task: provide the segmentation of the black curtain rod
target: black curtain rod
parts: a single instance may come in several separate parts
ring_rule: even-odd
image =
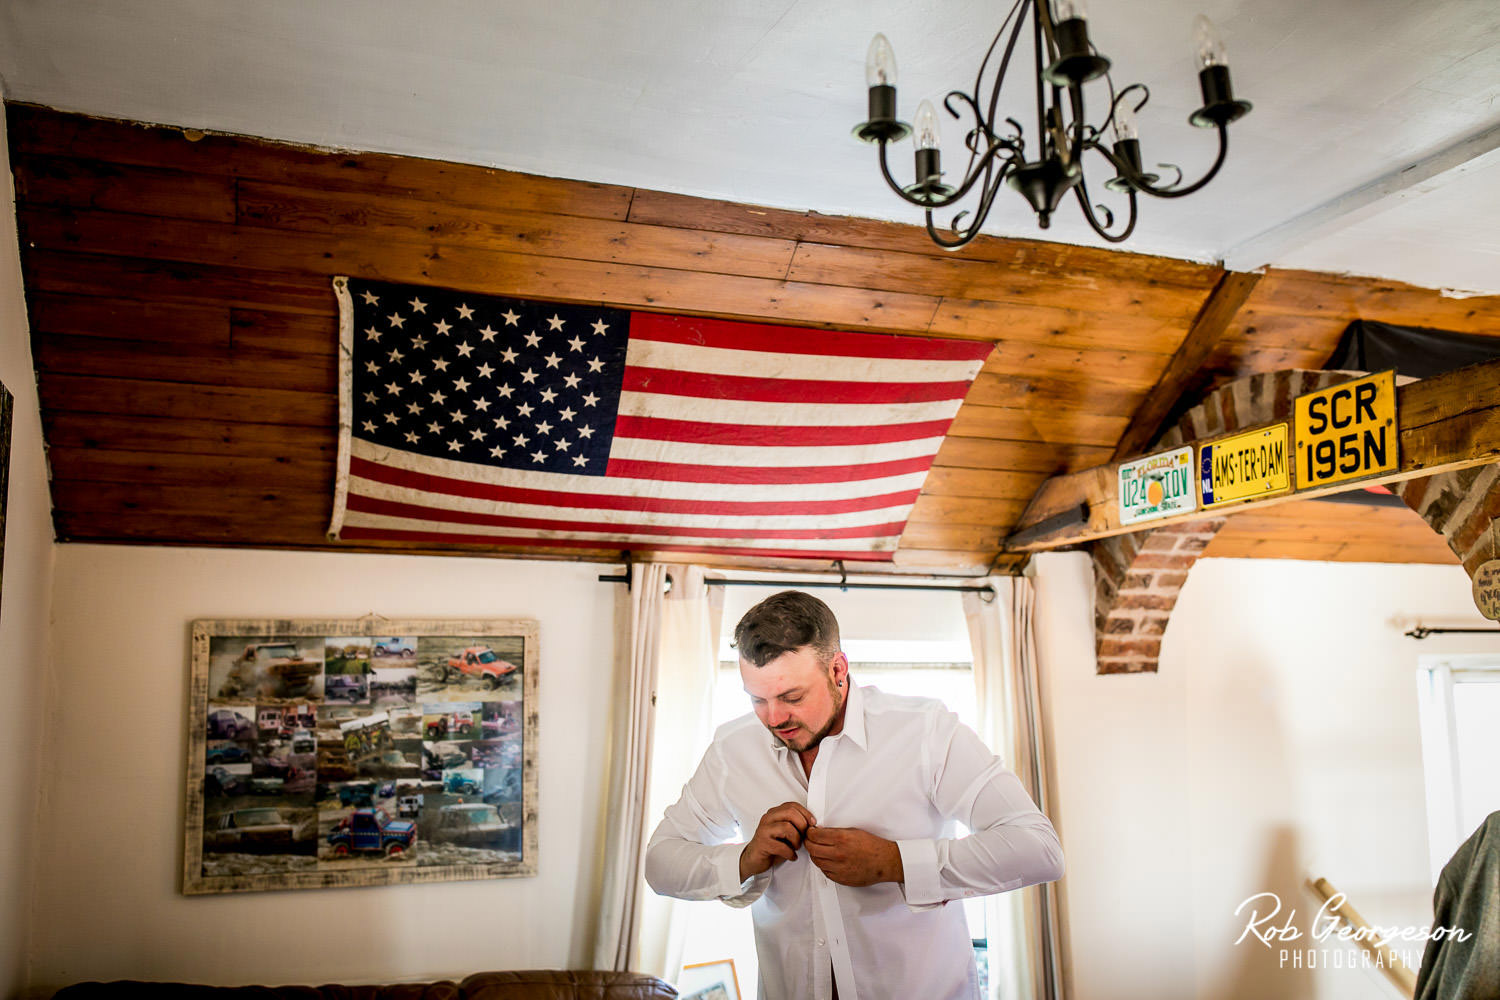
[[[838,581],[774,580],[760,580],[709,578],[703,582],[708,586],[753,586],[807,588],[867,589],[874,590],[928,590],[932,591],[988,593],[993,600],[993,589],[987,586],[937,584],[933,585],[895,583],[860,583],[847,581],[847,571],[841,559],[834,562],[842,578]],[[629,589],[633,582],[633,560],[627,551],[625,561],[625,572],[621,574],[605,574],[598,577],[598,582],[615,583],[625,583]]]
[[[1500,634],[1500,628],[1431,628],[1423,626],[1416,626],[1404,634],[1409,637],[1420,640],[1436,634]]]
[[[899,584],[794,580],[756,580],[707,578],[704,582],[706,586],[780,586],[798,588],[835,588],[843,590],[854,589],[918,590],[993,593],[992,588],[986,586]]]

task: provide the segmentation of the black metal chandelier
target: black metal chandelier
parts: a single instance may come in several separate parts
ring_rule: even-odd
[[[968,160],[962,181],[955,186],[941,181],[938,113],[930,100],[922,100],[911,125],[897,119],[894,52],[884,34],[877,34],[870,45],[866,66],[870,118],[853,129],[856,138],[878,144],[880,169],[890,187],[903,199],[925,210],[927,232],[939,246],[955,250],[973,240],[986,220],[1001,184],[1008,184],[1028,199],[1043,230],[1070,189],[1090,227],[1109,243],[1129,238],[1137,222],[1137,193],[1172,199],[1199,191],[1219,172],[1227,152],[1227,126],[1251,111],[1251,103],[1234,98],[1223,45],[1211,21],[1199,14],[1193,26],[1203,104],[1188,119],[1193,126],[1218,130],[1218,153],[1204,177],[1185,185],[1178,167],[1159,163],[1177,177],[1162,185],[1160,175],[1144,171],[1135,115],[1149,100],[1149,90],[1138,82],[1116,92],[1108,72],[1111,64],[1088,39],[1084,0],[1015,0],[981,63],[972,93],[950,91],[942,104],[955,119],[967,112],[975,121],[965,138]],[[1012,117],[998,118],[999,99],[1013,55],[1025,31],[1029,13],[1033,38],[1037,145],[1029,157],[1022,125]],[[1083,159],[1095,152],[1115,171],[1103,186],[1128,198],[1128,211],[1117,228],[1115,213],[1090,199]],[[903,186],[891,175],[886,146],[915,133],[915,183]],[[1086,120],[1083,84],[1103,76],[1109,95],[1108,113],[1096,127]],[[973,205],[954,214],[947,235],[934,226],[933,214],[967,199]],[[980,103],[988,75],[992,79],[985,104]]]

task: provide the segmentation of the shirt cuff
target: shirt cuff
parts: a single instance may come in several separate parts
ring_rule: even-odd
[[[742,881],[739,876],[739,861],[744,848],[743,844],[722,845],[715,864],[718,873],[717,894],[720,899],[731,906],[744,907],[756,901],[764,892],[769,883],[771,873],[765,872]]]
[[[903,891],[907,904],[914,907],[935,905],[945,902],[940,881],[936,842],[931,839],[896,841],[901,858],[903,870]]]

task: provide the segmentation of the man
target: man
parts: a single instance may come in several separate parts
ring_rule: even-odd
[[[760,996],[769,1000],[969,1000],[978,996],[976,971],[963,907],[954,901],[1058,879],[1063,870],[1056,833],[1012,773],[936,700],[892,696],[853,684],[831,609],[810,595],[788,590],[751,608],[735,629],[741,676],[755,713],[722,726],[678,802],[669,808],[647,847],[645,877],[657,893],[693,900],[720,899],[733,906],[751,905],[760,965]],[[963,823],[972,833],[953,840],[952,824]],[[737,830],[752,833],[747,842],[736,842]]]

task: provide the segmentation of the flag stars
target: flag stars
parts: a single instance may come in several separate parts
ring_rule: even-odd
[[[523,381],[527,384],[534,383],[539,374],[534,369],[529,369],[522,373]]]
[[[608,325],[601,319],[592,324],[593,331],[595,335],[604,335],[608,329]]]
[[[465,378],[461,377],[455,381],[454,386],[455,390],[462,392],[467,391],[470,385],[470,383]]]
[[[374,305],[378,305],[378,298],[370,291],[367,290],[361,293],[361,294],[366,304],[374,306]]]
[[[473,346],[467,343],[462,343],[457,346],[457,350],[460,356],[466,358],[471,354],[474,349]]]
[[[440,335],[447,335],[452,328],[445,320],[439,320],[435,325],[434,331]]]
[[[454,409],[456,410],[450,412],[450,422],[457,424],[458,423],[463,423],[467,416],[468,415],[461,410]]]
[[[393,412],[388,412],[384,414],[384,418],[387,424],[394,424],[398,422],[398,416]]]
[[[365,401],[370,404],[376,404],[378,401],[377,393],[373,391],[365,392]]]
[[[414,350],[424,350],[428,342],[425,338],[418,336],[413,339],[411,345]]]
[[[379,364],[373,360],[366,362],[367,371],[371,374],[375,374],[379,372],[380,368]]]
[[[567,387],[571,389],[576,389],[581,380],[579,376],[570,374],[570,375],[565,376],[564,381]]]
[[[414,384],[420,385],[425,380],[426,376],[419,371],[414,370],[409,373],[411,382]]]
[[[544,359],[548,368],[557,368],[562,359],[554,353],[549,353]]]
[[[502,314],[502,318],[504,319],[507,326],[517,326],[520,316],[509,308],[506,313]]]
[[[480,366],[477,370],[477,373],[482,377],[488,378],[492,376],[494,368],[486,363]]]
[[[445,373],[449,365],[449,362],[440,358],[433,361],[433,366],[435,371]]]
[[[474,310],[465,304],[462,304],[456,308],[461,319],[468,320],[472,318]]]
[[[575,335],[568,343],[571,351],[576,352],[581,352],[584,345],[583,341]]]
[[[540,397],[544,402],[549,404],[553,402],[557,395],[555,391],[549,388],[544,390],[540,393]]]
[[[481,412],[487,411],[490,405],[491,405],[489,401],[481,398],[474,402],[475,409]]]
[[[434,391],[431,395],[431,399],[434,404],[441,406],[447,398],[445,394],[439,390],[440,391]]]
[[[415,401],[408,404],[407,408],[410,414],[415,415],[419,414],[421,410],[421,405]]]
[[[513,439],[513,443],[519,447],[524,448],[529,442],[529,437],[524,434],[516,434]]]
[[[503,415],[496,417],[495,422],[496,429],[503,430],[508,428],[509,424],[509,420]]]
[[[364,331],[367,337],[372,341],[378,342],[383,333],[372,325]]]
[[[512,349],[508,348],[501,353],[501,357],[505,363],[514,363],[518,353]]]
[[[536,425],[536,431],[541,435],[545,436],[551,433],[552,427],[550,423],[544,420]]]
[[[388,360],[394,363],[399,364],[405,356],[399,349],[392,349],[388,354]]]
[[[536,347],[539,343],[541,338],[540,335],[533,332],[525,335],[525,339],[528,347]]]
[[[502,398],[508,398],[513,394],[514,389],[510,384],[506,383],[499,386],[497,390]]]
[[[498,335],[498,331],[487,325],[479,331],[484,342],[491,342]]]
[[[565,439],[559,439],[554,442],[555,450],[562,452],[566,452],[570,446],[570,442]]]
[[[533,411],[533,407],[527,403],[523,403],[518,409],[517,411],[520,416],[529,417]]]
[[[475,441],[482,441],[485,435],[485,431],[482,429],[477,427],[471,430],[471,438]]]
[[[547,320],[550,331],[561,331],[565,322],[556,313],[554,316]]]
[[[405,434],[405,438],[408,443],[413,444],[418,443],[419,437],[418,433],[413,431],[407,431]]]
[[[399,395],[403,387],[393,381],[385,385],[388,394],[395,395]]]
[[[588,460],[586,456],[582,455],[576,455],[571,457],[575,466],[580,467],[585,466]]]
[[[450,452],[459,452],[463,446],[460,440],[451,440],[447,442]]]
[[[587,362],[590,373],[597,373],[602,371],[603,367],[603,361],[596,356],[592,358]]]
[[[389,325],[393,328],[399,329],[404,325],[405,319],[396,313],[392,313],[388,318]]]
[[[493,458],[498,459],[502,458],[506,454],[506,449],[498,445],[490,448],[490,453]]]
[[[414,298],[408,303],[414,312],[425,313],[426,307],[426,303],[418,298]]]
[[[569,422],[573,421],[576,412],[569,407],[563,409],[560,413],[560,418],[564,421]]]
[[[583,400],[585,407],[592,407],[596,405],[599,397],[592,393],[589,393],[584,396]]]
[[[581,439],[590,439],[594,432],[593,428],[590,426],[585,425],[585,426],[580,427],[578,432]]]
[[[367,434],[375,434],[377,429],[374,422],[369,420],[365,420],[362,425],[364,430]]]
[[[545,461],[546,457],[545,453],[539,450],[537,450],[530,455],[535,463],[541,463]]]
[[[431,433],[436,434],[441,432],[441,425],[436,421],[431,421],[428,426],[428,431]]]

